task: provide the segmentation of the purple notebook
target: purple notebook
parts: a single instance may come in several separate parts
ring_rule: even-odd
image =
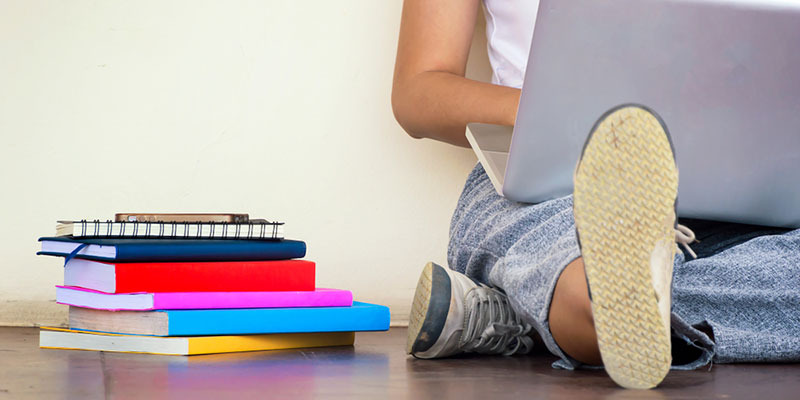
[[[87,308],[106,310],[162,310],[207,309],[322,307],[352,307],[353,298],[352,293],[346,290],[317,288],[313,291],[257,292],[182,292],[160,293],[133,293],[113,294],[72,286],[56,286],[56,301],[61,304]]]

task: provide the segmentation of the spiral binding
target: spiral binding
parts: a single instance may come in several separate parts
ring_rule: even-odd
[[[85,220],[73,221],[72,224],[80,224],[80,237],[133,237],[166,238],[200,239],[204,238],[265,240],[282,239],[280,228],[285,223],[268,221],[246,222],[163,222],[115,221]],[[118,233],[114,229],[115,225],[119,227]],[[232,224],[236,230],[228,229]],[[194,230],[193,234],[189,233]]]

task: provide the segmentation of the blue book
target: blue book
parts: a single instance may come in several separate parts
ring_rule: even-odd
[[[375,331],[389,330],[390,316],[389,308],[385,306],[359,302],[355,302],[349,307],[315,307],[195,310],[141,311],[108,311],[70,306],[69,315],[69,329],[125,334],[161,336],[235,335],[246,334]]]
[[[101,238],[39,237],[42,246],[37,255],[63,256],[69,259],[73,257],[98,261],[135,262],[174,262],[197,261],[253,261],[301,258],[305,256],[306,246],[304,242],[292,240],[277,240],[268,241],[213,239],[133,239]]]

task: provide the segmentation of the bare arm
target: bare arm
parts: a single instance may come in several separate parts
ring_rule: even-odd
[[[416,138],[430,138],[461,146],[469,146],[464,135],[466,123],[477,122],[506,125],[514,125],[520,93],[517,89],[470,80],[464,77],[469,50],[474,30],[480,0],[405,0],[404,2],[392,92],[392,105],[396,119],[409,135]]]

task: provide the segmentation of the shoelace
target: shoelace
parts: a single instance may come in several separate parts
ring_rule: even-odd
[[[696,237],[693,231],[687,227],[680,224],[676,224],[675,231],[675,241],[683,245],[690,255],[696,260],[697,256],[693,250],[688,245],[696,241]]]
[[[509,355],[517,353],[526,354],[533,348],[533,340],[527,335],[533,327],[520,319],[512,309],[505,294],[485,286],[480,286],[469,290],[465,296],[465,309],[469,311],[465,317],[464,329],[459,342],[459,347],[466,352],[474,352],[484,354],[496,354]]]

